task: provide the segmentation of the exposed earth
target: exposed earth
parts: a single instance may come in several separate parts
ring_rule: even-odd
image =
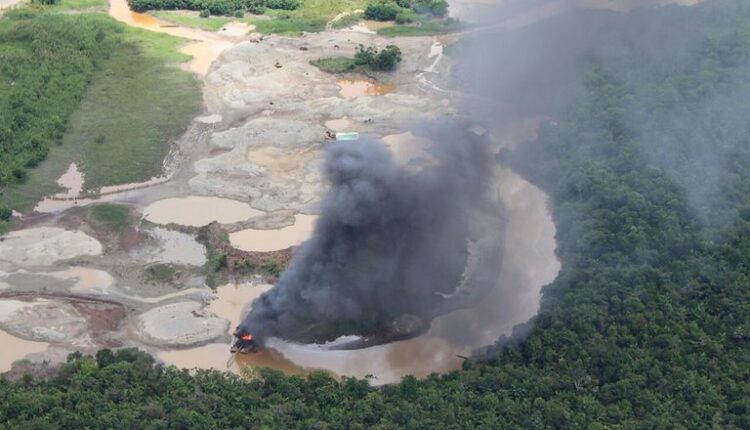
[[[92,352],[101,347],[138,346],[171,364],[238,370],[240,365],[268,365],[292,373],[304,368],[324,368],[338,375],[377,376],[376,384],[394,381],[407,373],[421,376],[460,367],[460,355],[491,342],[537,313],[541,287],[554,279],[560,266],[555,256],[555,230],[544,193],[508,169],[497,167],[491,199],[506,211],[505,256],[496,287],[481,304],[435,318],[428,332],[416,338],[354,351],[332,351],[313,345],[296,345],[272,338],[266,351],[229,360],[230,334],[254,297],[271,287],[277,273],[274,264],[288,261],[290,249],[310,236],[325,186],[320,169],[328,131],[355,131],[393,146],[397,157],[415,157],[424,143],[407,132],[417,121],[463,120],[467,129],[484,134],[485,128],[461,119],[454,113],[455,95],[444,90],[451,65],[436,37],[384,38],[361,26],[294,37],[262,36],[236,23],[217,33],[163,25],[153,17],[128,12],[125,0],[111,0],[110,14],[125,23],[190,39],[182,51],[196,57],[186,67],[203,78],[205,108],[175,145],[165,164],[165,176],[142,183],[101,189],[99,195],[80,195],[82,178],[73,166],[60,181],[69,190],[43,200],[34,211],[16,218],[13,231],[0,240],[0,340],[14,347],[0,351],[0,371],[7,370],[14,359],[60,361],[72,350]],[[359,43],[381,47],[394,43],[402,49],[404,60],[394,73],[334,76],[311,65],[310,60],[335,55],[352,55]],[[498,149],[532,139],[540,119],[518,117],[489,131]],[[134,222],[120,229],[107,228],[92,217],[90,208],[104,202],[124,205]],[[226,251],[228,263],[220,273],[212,269],[217,249]],[[221,283],[215,291],[208,285]]]

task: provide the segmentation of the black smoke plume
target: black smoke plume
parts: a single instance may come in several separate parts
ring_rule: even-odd
[[[261,339],[270,336],[301,342],[325,342],[343,335],[357,335],[383,342],[412,336],[425,330],[434,316],[465,305],[479,297],[496,280],[502,240],[488,238],[502,233],[502,210],[483,199],[493,161],[481,139],[457,126],[431,126],[420,132],[432,143],[421,156],[404,163],[397,160],[384,144],[369,139],[332,144],[327,151],[324,170],[330,184],[313,237],[296,249],[292,261],[274,288],[258,298],[240,328],[241,333],[250,332]],[[485,247],[496,262],[490,265],[479,264],[477,253]]]

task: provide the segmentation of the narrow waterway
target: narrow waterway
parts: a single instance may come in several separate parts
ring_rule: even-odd
[[[187,69],[205,77],[212,62],[226,49],[232,46],[233,42],[222,37],[217,33],[210,32],[178,26],[160,20],[148,14],[134,12],[130,10],[126,0],[110,0],[109,14],[117,20],[130,26],[180,37],[192,41],[181,48],[181,52],[194,58],[187,64]],[[249,31],[249,26],[244,26],[245,31],[238,31],[234,28],[231,34],[243,34]],[[234,23],[235,27],[245,24]]]

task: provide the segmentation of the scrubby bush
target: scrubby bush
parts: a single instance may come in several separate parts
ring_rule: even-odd
[[[4,205],[0,205],[0,221],[7,221],[11,219],[12,215],[12,210],[8,207]]]
[[[356,52],[354,58],[356,65],[368,65],[372,62],[374,58],[377,53],[377,49],[374,47],[366,47],[362,44],[359,44]]]
[[[419,14],[429,14],[438,17],[442,17],[446,15],[448,11],[449,4],[446,0],[414,0],[412,5],[412,9]]]
[[[354,58],[356,64],[362,66],[369,66],[371,69],[379,71],[388,71],[393,70],[402,59],[401,52],[397,46],[393,45],[389,45],[379,53],[376,47],[366,47],[360,43]]]
[[[201,9],[199,16],[202,18],[208,18],[210,15],[210,11],[207,9],[203,9],[202,11]]]
[[[395,21],[398,24],[408,24],[413,22],[414,21],[413,14],[412,12],[406,11],[402,11],[397,14]]]
[[[262,0],[256,0],[249,2],[249,3],[246,8],[247,12],[248,12],[255,15],[261,15],[265,13],[266,8]]]
[[[141,12],[152,10],[179,10],[181,9],[202,11],[206,10],[212,15],[217,15],[232,16],[238,11],[248,11],[255,14],[260,14],[264,12],[266,8],[284,10],[293,10],[298,8],[301,4],[301,0],[128,0],[129,5],[134,11]]]
[[[379,21],[390,21],[395,20],[401,9],[394,3],[386,2],[380,2],[368,5],[364,13],[364,18],[367,19]]]
[[[370,64],[371,68],[375,70],[386,71],[393,70],[402,59],[401,52],[397,46],[393,45],[388,45],[387,47],[378,53]]]
[[[300,5],[300,0],[265,0],[265,7],[272,9],[285,10],[293,10],[297,9]]]
[[[244,12],[242,10],[238,10],[234,12],[234,17],[239,18],[243,18],[244,16]]]

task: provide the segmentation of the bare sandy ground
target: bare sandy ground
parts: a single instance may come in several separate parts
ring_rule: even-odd
[[[2,11],[11,7],[19,4],[23,2],[23,0],[0,0],[0,14],[2,14]]]

